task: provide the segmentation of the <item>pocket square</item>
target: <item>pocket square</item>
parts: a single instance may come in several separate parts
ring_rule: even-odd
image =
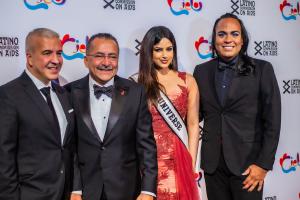
[[[74,110],[75,109],[72,109],[68,110],[68,113],[72,113]]]

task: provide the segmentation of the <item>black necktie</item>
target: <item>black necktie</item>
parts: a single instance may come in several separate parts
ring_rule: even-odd
[[[107,87],[101,87],[95,84],[93,85],[94,93],[94,94],[98,100],[100,98],[102,94],[104,94],[111,98],[112,98],[112,91],[113,87],[112,85]]]
[[[60,136],[60,128],[58,119],[53,105],[50,94],[50,87],[45,87],[41,89],[40,90],[46,98],[47,103],[52,113],[53,118],[58,132]]]

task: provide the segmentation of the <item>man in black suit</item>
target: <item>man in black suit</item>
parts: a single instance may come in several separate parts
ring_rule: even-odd
[[[82,193],[83,199],[92,200],[106,199],[111,200],[134,200],[132,199],[145,200],[152,199],[156,192],[157,167],[156,152],[156,148],[151,125],[151,118],[148,108],[144,90],[141,85],[120,77],[116,75],[118,67],[119,46],[117,40],[110,34],[104,33],[100,33],[91,37],[87,45],[86,56],[84,60],[85,64],[89,71],[89,75],[68,85],[67,88],[70,89],[76,116],[76,122],[78,137],[78,151],[79,165],[82,181]],[[81,199],[79,195],[73,199]]]
[[[241,20],[233,14],[225,14],[216,20],[213,30],[212,41],[212,50],[217,56],[209,62],[196,66],[194,74],[200,90],[201,101],[200,110],[201,119],[204,119],[204,133],[202,142],[201,165],[205,173],[205,177],[208,199],[213,200],[257,200],[262,199],[262,191],[264,179],[268,170],[272,170],[279,138],[281,117],[281,110],[280,93],[272,65],[268,62],[249,57],[246,53],[249,41],[246,30]]]
[[[40,28],[34,30],[27,35],[26,40],[26,70],[16,79],[0,87],[0,199],[11,200],[65,200],[69,199],[73,186],[73,160],[75,159],[74,152],[73,130],[74,124],[72,108],[65,90],[59,86],[54,84],[51,85],[51,80],[57,79],[63,62],[62,55],[62,48],[58,34],[51,30],[44,28]]]

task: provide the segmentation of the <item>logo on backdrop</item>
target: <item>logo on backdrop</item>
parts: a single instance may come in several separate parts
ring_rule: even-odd
[[[171,11],[175,16],[182,15],[189,15],[190,12],[196,12],[196,13],[200,12],[203,6],[202,2],[199,0],[167,0],[167,2],[169,6]]]
[[[297,3],[293,4],[287,1],[288,0],[283,0],[283,1],[280,5],[280,7],[279,7],[283,18],[288,21],[289,20],[296,20],[298,16],[299,18],[300,12],[300,2],[298,1]]]
[[[290,80],[283,80],[283,94],[300,94],[300,79],[292,79]]]
[[[253,0],[231,0],[232,6],[231,4],[232,11],[231,13],[233,14],[247,16],[255,16],[255,1]]]
[[[140,41],[137,39],[135,39],[136,44],[135,48],[136,50],[135,54],[137,57],[140,53],[141,41]]]
[[[276,196],[273,196],[269,197],[265,197],[264,200],[277,200],[277,197]]]
[[[63,6],[61,5],[65,4],[66,0],[24,0],[24,3],[27,8],[31,10],[43,9],[47,9],[53,4],[60,6]]]
[[[205,59],[212,58],[212,51],[211,42],[206,39],[202,36],[201,35],[197,41],[196,40],[194,44],[197,51],[198,56],[202,59]]]
[[[278,54],[278,41],[254,41],[254,45],[255,45],[254,49],[255,51],[255,55],[266,56],[277,56]]]
[[[69,60],[78,59],[83,59],[85,55],[86,51],[86,45],[90,37],[86,36],[84,43],[80,42],[79,40],[74,37],[70,37],[70,34],[65,34],[62,39],[61,42],[63,50],[62,55],[65,59]]]
[[[19,55],[19,38],[17,37],[0,37],[0,57],[18,57]]]
[[[299,168],[300,166],[299,153],[296,154],[295,157],[292,156],[287,153],[284,153],[282,157],[280,157],[280,165],[283,172],[284,173],[286,173],[295,172],[297,168]]]
[[[136,0],[103,0],[104,4],[103,8],[106,9],[125,10],[132,11],[136,10]]]

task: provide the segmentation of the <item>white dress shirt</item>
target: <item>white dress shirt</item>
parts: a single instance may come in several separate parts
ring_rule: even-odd
[[[104,137],[108,121],[109,114],[111,106],[112,98],[104,94],[101,95],[99,99],[98,100],[94,94],[94,90],[93,86],[94,84],[99,86],[100,87],[105,87],[112,86],[114,82],[114,78],[107,82],[106,84],[102,85],[97,82],[90,76],[89,77],[89,85],[90,101],[91,117],[96,129],[99,136],[102,141]]]
[[[63,144],[63,140],[65,135],[65,133],[67,126],[68,123],[63,109],[61,104],[56,94],[53,90],[50,82],[46,85],[41,81],[34,76],[27,68],[25,71],[26,73],[30,78],[32,80],[34,84],[40,92],[40,93],[45,100],[46,102],[46,97],[44,96],[40,90],[41,89],[45,87],[49,87],[51,88],[50,91],[51,100],[56,114],[58,119],[60,130],[61,140],[61,144]]]

